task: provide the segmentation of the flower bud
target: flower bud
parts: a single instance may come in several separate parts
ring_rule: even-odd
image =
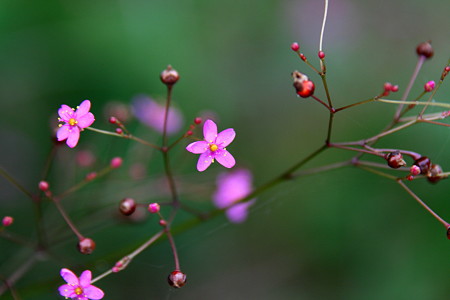
[[[420,167],[416,165],[412,165],[410,169],[410,172],[412,176],[416,176],[420,174],[421,172],[421,171]]]
[[[49,183],[46,181],[40,181],[38,185],[38,186],[41,191],[45,191],[44,192],[49,190]]]
[[[2,220],[2,225],[5,227],[7,227],[13,224],[14,218],[10,216],[5,216]]]
[[[151,203],[150,205],[149,203],[148,210],[151,213],[158,213],[160,210],[160,205],[157,203]]]
[[[198,125],[202,123],[202,118],[198,117],[197,116],[194,120],[194,123]]]
[[[325,53],[323,51],[319,51],[318,53],[318,57],[321,59],[324,59],[325,57]]]
[[[427,92],[431,92],[435,87],[435,83],[434,81],[431,81],[427,82],[424,86],[424,90]]]
[[[112,115],[109,119],[109,121],[111,124],[115,124],[117,122],[117,118],[113,116]]]
[[[110,164],[111,168],[119,168],[122,164],[123,161],[122,158],[118,157],[114,157],[111,161]]]
[[[95,172],[91,172],[87,174],[85,178],[86,181],[90,181],[94,180],[97,176],[97,173]]]
[[[443,171],[440,165],[434,164],[432,164],[430,168],[429,175],[427,178],[428,181],[432,183],[436,183],[445,177],[439,175],[443,173]]]
[[[422,156],[414,162],[414,165],[417,165],[420,169],[421,172],[419,173],[422,174],[427,175],[430,169],[431,163],[430,159],[428,157]]]
[[[180,288],[185,285],[186,281],[186,275],[180,271],[178,270],[174,270],[176,271],[171,272],[168,277],[168,281],[169,285],[175,288]]]
[[[161,81],[168,86],[171,86],[176,83],[179,79],[179,75],[177,71],[172,68],[171,65],[167,65],[169,66],[164,70],[161,72],[160,77]]]
[[[78,242],[77,247],[79,252],[86,255],[91,254],[95,249],[96,245],[95,243],[92,239],[88,238],[84,238]]]
[[[299,51],[300,47],[298,43],[296,42],[295,42],[291,44],[291,49],[295,52]]]
[[[394,151],[394,152],[387,153],[385,156],[385,158],[387,161],[389,166],[392,168],[396,169],[402,167],[406,165],[406,163],[403,158],[402,154],[398,151]]]
[[[133,198],[125,198],[121,200],[119,207],[120,212],[125,215],[128,216],[134,213],[136,209],[136,204]]]
[[[428,59],[432,57],[434,55],[434,51],[432,47],[430,42],[423,42],[418,45],[416,49],[416,53],[420,56],[423,56]]]

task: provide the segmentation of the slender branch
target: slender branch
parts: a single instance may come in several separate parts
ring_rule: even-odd
[[[87,127],[86,129],[99,133],[112,136],[133,140],[140,143],[150,147],[154,148],[158,150],[162,150],[161,149],[160,147],[149,142],[140,138],[134,136],[130,134],[119,134],[115,132],[108,131],[95,128],[91,127]]]
[[[171,248],[174,258],[175,266],[175,270],[180,270],[180,265],[177,251],[175,243],[172,235],[169,228],[167,226],[165,229],[165,232],[168,238]]]
[[[32,200],[36,200],[34,195],[30,192],[23,186],[14,178],[2,167],[0,165],[0,174],[14,186]]]
[[[323,39],[325,26],[327,18],[328,4],[328,0],[325,0],[324,14],[323,19],[321,31],[320,35],[319,50],[320,51],[324,50],[323,49]]]
[[[361,101],[345,106],[335,109],[335,113],[336,112],[350,108],[356,106],[367,103],[375,101],[375,100],[376,99],[372,98],[370,99],[369,99]]]
[[[33,253],[21,266],[17,268],[13,274],[7,279],[5,281],[4,285],[0,287],[0,297],[4,292],[12,287],[18,279],[20,279],[27,271],[31,269],[36,262],[37,260],[38,253]]]

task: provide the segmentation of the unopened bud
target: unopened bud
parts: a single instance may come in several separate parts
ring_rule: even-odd
[[[410,173],[412,176],[416,176],[420,174],[421,172],[421,171],[420,167],[416,165],[412,165],[410,169]]]
[[[420,169],[420,174],[427,175],[430,169],[431,163],[430,159],[428,157],[424,156],[422,156],[414,162],[414,165],[417,165]]]
[[[40,181],[38,185],[38,186],[41,191],[45,191],[44,192],[49,190],[49,183],[46,181]]]
[[[111,168],[119,168],[122,164],[123,161],[122,158],[118,157],[114,157],[111,161],[110,164]]]
[[[9,216],[5,216],[2,220],[2,224],[4,227],[8,227],[8,226],[12,225],[14,220],[13,217]]]
[[[319,51],[318,53],[318,57],[321,59],[324,59],[325,57],[325,53],[323,51]]]
[[[420,56],[423,56],[428,59],[432,57],[434,55],[434,51],[432,47],[430,42],[423,42],[418,45],[416,49],[416,53]]]
[[[171,272],[168,277],[168,281],[169,285],[175,288],[180,288],[185,285],[186,281],[186,274],[185,274],[178,270],[174,270],[176,271]]]
[[[125,198],[121,200],[119,207],[120,212],[125,215],[127,216],[132,214],[135,212],[136,208],[136,204],[134,199],[130,198]]]
[[[148,210],[151,213],[158,213],[160,210],[160,205],[157,203],[151,203],[150,205],[149,203]]]
[[[169,64],[168,67],[164,70],[161,72],[160,77],[161,81],[168,86],[171,86],[176,83],[179,79],[179,75],[177,71],[173,69]]]
[[[90,181],[94,180],[97,176],[97,173],[95,172],[91,172],[87,174],[85,178],[86,181]]]
[[[398,151],[394,151],[394,152],[387,153],[385,156],[385,158],[387,161],[389,166],[392,168],[396,169],[402,167],[406,165],[406,163],[403,158],[402,154]]]
[[[434,81],[431,81],[427,82],[424,86],[424,90],[427,92],[431,92],[435,87],[435,83]]]
[[[200,117],[196,117],[194,120],[194,123],[198,125],[202,123],[202,119]]]
[[[94,241],[92,239],[88,238],[84,238],[78,242],[77,247],[80,253],[87,255],[92,253],[95,249],[96,245]]]
[[[296,42],[295,42],[291,44],[291,49],[295,52],[299,51],[300,47],[298,43]]]
[[[447,178],[439,175],[443,173],[443,171],[440,165],[434,164],[432,164],[430,168],[429,175],[427,178],[428,181],[432,183],[436,183],[442,179]]]

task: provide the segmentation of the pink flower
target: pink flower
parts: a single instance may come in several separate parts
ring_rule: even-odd
[[[230,222],[235,223],[241,223],[245,221],[247,217],[249,207],[255,203],[255,199],[245,202],[241,202],[234,205],[232,204],[248,195],[249,195],[252,190],[252,176],[249,170],[243,169],[239,169],[234,171],[220,174],[217,179],[217,189],[213,196],[213,202],[216,207],[220,209],[228,208],[225,213]]]
[[[89,100],[85,100],[78,106],[76,111],[68,106],[63,104],[58,111],[60,118],[57,120],[66,124],[60,124],[57,133],[57,137],[58,141],[62,141],[67,139],[66,143],[70,148],[74,148],[77,144],[79,139],[80,133],[84,128],[89,127],[93,123],[95,119],[93,114],[89,112],[91,106],[91,102]]]
[[[161,133],[163,132],[165,112],[165,106],[161,105],[154,101],[150,97],[144,96],[138,96],[133,100],[132,109],[133,113],[137,118],[140,121],[146,125]],[[173,134],[180,130],[183,122],[182,116],[179,110],[174,107],[169,108],[167,126],[167,134]]]
[[[84,300],[93,299],[91,300],[102,299],[104,296],[104,292],[100,289],[90,284],[92,275],[90,270],[85,270],[79,278],[69,269],[64,268],[60,270],[60,274],[67,283],[59,287],[59,291],[61,296],[78,300]]]
[[[193,142],[186,147],[186,150],[195,154],[201,154],[197,164],[197,170],[201,172],[207,169],[214,160],[215,159],[222,165],[227,168],[232,168],[235,164],[235,158],[224,148],[229,145],[234,139],[236,135],[234,129],[230,128],[223,131],[218,134],[217,131],[217,125],[211,120],[206,120],[203,127],[204,141]]]

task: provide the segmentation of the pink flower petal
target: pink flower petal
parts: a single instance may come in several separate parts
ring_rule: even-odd
[[[213,203],[217,208],[222,209],[231,205],[236,201],[241,199],[247,196],[252,190],[252,176],[249,170],[243,169],[239,169],[230,172],[218,174],[220,175],[217,178],[217,189],[213,196]]]
[[[68,138],[69,134],[70,134],[71,126],[69,125],[62,125],[58,130],[56,134],[57,138],[58,141],[62,141]]]
[[[200,172],[202,172],[208,168],[211,164],[213,160],[213,158],[209,150],[200,155],[197,165],[197,170]]]
[[[77,144],[80,136],[80,131],[78,127],[76,126],[71,126],[71,129],[69,129],[69,134],[66,143],[70,148],[74,148]]]
[[[84,288],[84,293],[88,298],[93,300],[102,299],[104,296],[104,292],[100,289],[92,285],[89,286]]]
[[[88,113],[81,117],[77,117],[77,126],[81,128],[85,128],[90,126],[95,120],[94,116],[91,112]]]
[[[61,276],[68,284],[77,285],[79,284],[78,277],[70,270],[66,268],[62,268],[64,269],[61,269],[60,274]]]
[[[58,290],[61,296],[67,297],[70,298],[75,297],[77,296],[75,292],[73,291],[79,286],[75,285],[76,286],[72,285],[66,284],[59,287]]]
[[[92,274],[90,270],[86,270],[80,275],[79,279],[79,283],[82,288],[83,286],[83,289],[88,286],[89,286],[92,278]]]
[[[219,149],[213,154],[215,154],[214,157],[220,164],[227,168],[232,168],[235,164],[235,160],[234,158],[227,150],[223,149]]]
[[[249,202],[239,203],[229,208],[225,213],[230,222],[235,223],[241,223],[245,221],[248,215],[248,208],[255,202],[253,201],[247,201]]]
[[[207,142],[212,143],[216,140],[217,134],[217,125],[211,120],[206,120],[203,128],[204,138]]]
[[[84,100],[78,107],[76,111],[77,118],[83,117],[83,116],[89,112],[91,106],[91,102],[88,100]]]
[[[218,134],[216,141],[216,144],[220,145],[220,147],[227,147],[234,139],[236,135],[234,129],[230,128],[225,130],[224,130]]]
[[[70,107],[66,105],[61,105],[61,107],[58,111],[58,113],[60,117],[63,121],[67,122],[73,117],[74,113],[74,112],[71,107]]]
[[[186,150],[190,152],[195,154],[199,154],[203,153],[209,149],[208,144],[206,141],[199,141],[189,144],[186,148]]]

